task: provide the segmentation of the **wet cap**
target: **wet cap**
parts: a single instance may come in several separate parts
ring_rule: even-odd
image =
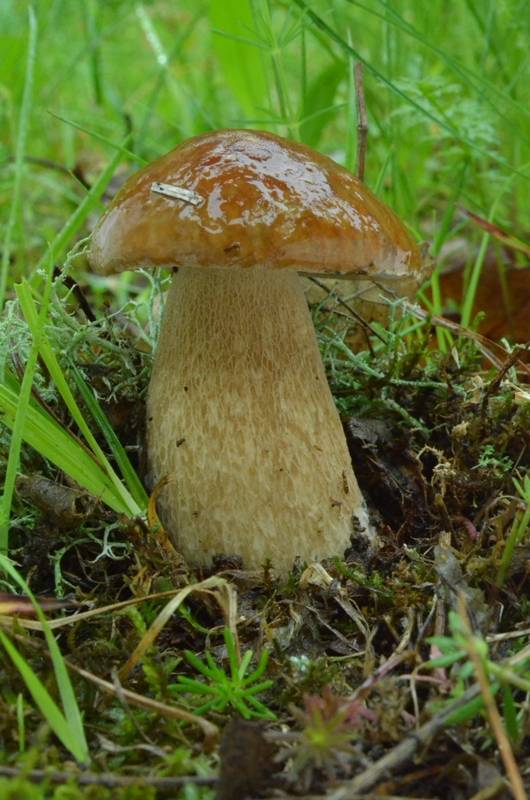
[[[103,275],[141,267],[226,267],[280,269],[287,268],[330,277],[413,278],[421,273],[420,251],[399,218],[370,192],[365,185],[340,165],[306,146],[266,132],[242,130],[221,130],[194,137],[133,175],[120,190],[94,231],[89,258],[92,268]]]

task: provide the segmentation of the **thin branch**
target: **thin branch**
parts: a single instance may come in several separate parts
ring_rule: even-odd
[[[347,310],[356,322],[360,325],[367,336],[371,335],[375,336],[386,345],[386,339],[377,331],[350,305],[343,300],[338,294],[334,294],[332,289],[320,280],[312,275],[307,275],[308,280],[315,284],[329,296],[333,295],[334,300],[341,306]]]
[[[357,176],[359,180],[364,182],[368,131],[368,124],[364,91],[363,70],[363,64],[358,60],[354,66],[354,76],[357,110]]]
[[[479,334],[460,324],[447,319],[441,316],[433,315],[428,311],[420,307],[417,303],[411,302],[405,299],[402,302],[403,307],[412,315],[429,323],[434,326],[438,326],[448,330],[460,336],[473,340],[475,344],[484,357],[494,366],[498,369],[502,368],[511,355],[503,346]],[[518,371],[530,376],[530,367],[521,360],[517,360],[516,365]]]
[[[407,735],[399,744],[353,779],[344,782],[339,786],[325,795],[326,800],[352,800],[359,796],[364,797],[366,793],[390,776],[394,776],[396,772],[413,759],[415,754],[429,745],[430,741],[448,725],[454,715],[482,693],[479,683],[475,683],[466,690],[459,698],[447,705],[435,716],[414,732]],[[512,667],[525,662],[530,656],[530,646],[524,648],[511,658],[507,660],[507,664]]]
[[[511,745],[503,725],[488,678],[482,658],[478,650],[475,638],[473,634],[464,596],[460,592],[458,604],[459,613],[463,621],[467,636],[466,647],[470,659],[473,664],[483,699],[487,716],[501,756],[510,784],[510,789],[516,800],[528,800],[521,775],[517,765]]]
[[[110,773],[100,773],[65,771],[29,770],[14,767],[0,766],[0,775],[15,778],[19,777],[36,783],[40,783],[46,780],[54,784],[63,784],[72,781],[80,785],[97,785],[109,788],[136,787],[141,786],[152,787],[160,791],[173,791],[189,784],[205,786],[211,786],[217,783],[217,778],[193,775],[173,777],[141,776],[123,776]]]
[[[326,795],[327,800],[351,800],[355,797],[369,791],[412,760],[417,752],[428,745],[432,738],[445,728],[447,723],[455,713],[480,694],[480,687],[476,684],[468,689],[455,701],[446,706],[442,711],[414,732],[406,736],[400,743],[381,758],[351,780],[345,782],[335,790]]]
[[[117,696],[118,700],[125,698],[128,704],[148,710],[165,718],[174,719],[196,725],[201,728],[204,738],[204,748],[206,752],[211,752],[219,737],[219,727],[201,716],[196,715],[177,706],[167,704],[129,690],[122,688],[119,694],[114,684],[80,667],[68,659],[64,659],[64,663],[68,668],[96,686],[102,691],[113,696]],[[50,655],[43,644],[18,634],[11,632],[11,638],[22,641],[49,659]]]
[[[204,746],[207,751],[211,751],[219,735],[218,727],[204,718],[187,711],[179,707],[167,704],[129,690],[122,688],[120,694],[132,705],[143,708],[158,714],[163,717],[175,719],[197,725],[201,728],[204,736]],[[80,675],[103,691],[119,698],[116,688],[112,683],[88,671],[65,659],[68,668]]]

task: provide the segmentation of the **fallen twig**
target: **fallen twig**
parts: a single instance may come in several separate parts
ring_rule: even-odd
[[[351,780],[344,782],[338,787],[325,795],[326,800],[353,800],[362,797],[374,787],[390,777],[412,759],[417,751],[427,746],[430,740],[443,730],[450,721],[452,716],[481,694],[481,689],[478,683],[470,687],[458,698],[447,706],[438,714],[415,731],[411,733],[382,758],[372,764],[368,768]],[[530,646],[524,648],[506,662],[511,667],[524,662],[530,657]],[[370,800],[375,796],[370,795]]]
[[[27,770],[23,768],[0,766],[0,776],[15,778],[24,778],[29,781],[39,783],[47,780],[54,784],[64,784],[73,781],[79,785],[96,785],[113,788],[140,786],[151,787],[161,791],[171,791],[182,787],[188,784],[211,786],[217,783],[217,777],[207,777],[194,775],[173,777],[141,776],[122,776],[109,773],[76,772],[37,770]]]
[[[114,684],[66,660],[67,667],[106,692],[119,697],[120,695],[133,705],[156,712],[164,717],[178,719],[196,725],[201,728],[204,736],[204,747],[209,752],[217,741],[219,734],[218,726],[204,718],[179,707],[166,704],[121,687],[119,692]]]
[[[470,659],[473,664],[476,676],[484,702],[486,713],[494,736],[497,742],[499,750],[510,784],[510,789],[516,800],[528,800],[521,775],[517,765],[511,745],[501,719],[482,659],[479,653],[473,633],[467,609],[465,596],[460,592],[459,597],[459,613],[463,621],[467,636],[466,646]]]
[[[363,64],[360,62],[356,62],[354,68],[354,76],[357,107],[357,130],[358,134],[357,143],[357,176],[360,181],[364,181],[368,131],[368,127],[363,78]]]
[[[410,734],[388,753],[354,778],[343,783],[326,795],[326,800],[350,800],[369,791],[378,784],[394,775],[395,771],[411,760],[417,751],[426,746],[429,741],[444,728],[452,716],[480,694],[480,689],[478,685],[474,685],[468,689],[456,700],[447,706],[438,714],[418,729]]]

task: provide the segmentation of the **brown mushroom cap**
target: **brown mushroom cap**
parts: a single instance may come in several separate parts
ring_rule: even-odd
[[[289,141],[268,132],[241,130],[221,130],[190,139],[132,176],[119,192],[93,233],[90,257],[91,266],[100,273],[107,274],[137,267],[258,267],[274,269],[290,268],[326,276],[370,276],[378,279],[420,276],[421,254],[408,232],[394,213],[376,198],[363,183],[334,161],[302,144]],[[198,193],[204,200],[197,206],[154,193],[150,188],[158,180]]]

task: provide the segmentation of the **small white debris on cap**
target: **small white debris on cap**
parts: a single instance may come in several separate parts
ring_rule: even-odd
[[[150,190],[151,192],[175,199],[177,199],[195,206],[199,206],[204,202],[204,198],[199,193],[170,184],[159,182],[155,182],[151,184]]]

